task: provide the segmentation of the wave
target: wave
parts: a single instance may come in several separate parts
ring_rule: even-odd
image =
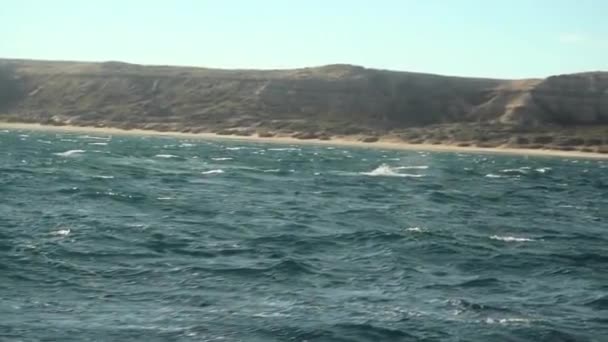
[[[424,177],[424,174],[414,174],[400,173],[396,171],[397,169],[385,164],[383,164],[375,169],[369,172],[360,172],[361,175],[374,176],[378,176],[401,177],[408,177],[417,178]]]
[[[533,320],[526,318],[493,318],[489,317],[482,321],[487,324],[506,324],[504,325],[511,324],[528,324],[532,322]]]
[[[604,296],[599,298],[588,302],[584,304],[584,305],[592,308],[598,310],[608,310],[608,294]]]
[[[225,172],[221,169],[213,169],[215,170],[210,170],[201,172],[201,173],[206,175],[213,174],[221,174]]]
[[[489,173],[491,174],[486,174],[485,177],[488,178],[503,178],[503,176],[495,174]]]
[[[94,143],[89,143],[88,145],[106,146],[109,144],[106,142],[96,142]]]
[[[178,158],[178,156],[170,154],[158,154],[156,155],[155,156],[155,157],[160,158]]]
[[[214,157],[216,158],[211,158],[212,160],[217,161],[224,161],[231,160],[234,158],[228,157]]]
[[[408,227],[410,228],[406,228],[405,231],[412,232],[420,233],[428,231],[427,230],[426,228],[414,227]]]
[[[108,175],[95,175],[97,176],[93,176],[93,178],[106,179],[114,179],[114,176]]]
[[[302,149],[298,148],[268,148],[267,151],[299,151]]]
[[[527,167],[521,167],[523,168],[511,169],[506,169],[500,170],[500,174],[501,173],[509,175],[527,175],[529,172],[529,168]]]
[[[111,140],[111,137],[102,137],[86,135],[81,135],[83,136],[78,136],[78,138],[85,139],[102,140]]]
[[[534,239],[528,238],[519,237],[507,236],[503,236],[494,235],[490,236],[490,239],[502,241],[507,242],[528,242],[535,241]]]
[[[195,146],[195,144],[189,143],[183,143],[178,146],[180,147],[191,147]]]
[[[62,229],[55,231],[51,232],[52,235],[62,236],[66,236],[70,234],[71,233],[71,229],[67,228],[68,229]]]
[[[86,152],[85,150],[69,150],[64,152],[58,153],[54,153],[55,155],[64,157],[68,157],[74,155],[75,155]]]
[[[394,168],[397,170],[417,169],[427,169],[430,167],[427,165],[421,165],[419,166],[402,166]],[[397,159],[398,161],[398,158]]]

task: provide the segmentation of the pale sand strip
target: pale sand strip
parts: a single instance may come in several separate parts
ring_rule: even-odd
[[[330,140],[302,140],[286,136],[272,137],[221,135],[210,133],[197,133],[163,132],[137,129],[129,130],[114,128],[106,128],[71,126],[57,126],[23,123],[10,123],[0,122],[0,129],[10,130],[50,131],[78,133],[88,133],[106,135],[132,135],[163,136],[192,139],[248,141],[287,144],[340,146],[419,151],[451,152],[495,154],[507,154],[525,156],[546,156],[572,158],[608,159],[608,154],[574,151],[565,151],[542,149],[532,149],[499,147],[495,148],[467,147],[443,144],[439,145],[425,144],[410,144],[385,137],[374,143],[364,143],[359,141],[354,137],[334,137]]]

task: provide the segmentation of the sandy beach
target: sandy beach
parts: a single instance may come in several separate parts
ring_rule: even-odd
[[[0,130],[9,130],[50,131],[60,132],[87,133],[107,135],[133,135],[162,136],[192,139],[221,140],[229,140],[285,144],[314,145],[343,146],[365,148],[388,149],[419,151],[451,152],[464,153],[505,154],[527,156],[538,156],[572,158],[608,159],[608,154],[574,151],[564,151],[544,149],[531,149],[502,147],[488,148],[472,146],[468,147],[444,144],[410,144],[386,137],[381,138],[378,142],[370,143],[365,143],[357,140],[357,137],[334,137],[330,140],[306,139],[306,140],[285,136],[265,137],[251,136],[220,135],[213,133],[197,133],[165,132],[136,129],[128,130],[105,127],[55,126],[25,123],[12,123],[0,122]]]

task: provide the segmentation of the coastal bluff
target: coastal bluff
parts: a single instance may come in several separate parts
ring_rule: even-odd
[[[457,77],[371,69],[343,64],[288,70],[226,70],[188,67],[147,66],[116,62],[99,63],[0,59],[0,121],[16,122],[189,132],[211,132],[226,134],[272,136],[278,134],[289,135],[303,139],[329,139],[333,136],[355,135],[371,143],[377,137],[391,136],[412,143],[463,144],[496,146],[503,145],[545,148],[590,150],[594,152],[608,150],[608,72],[594,72],[553,76],[543,79],[511,80]]]

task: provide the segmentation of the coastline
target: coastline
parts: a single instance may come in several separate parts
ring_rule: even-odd
[[[0,129],[9,130],[50,131],[72,133],[86,133],[112,135],[126,135],[161,136],[181,138],[211,140],[224,140],[286,144],[337,146],[416,151],[486,154],[500,154],[526,156],[573,158],[592,159],[608,159],[608,154],[594,152],[566,151],[543,149],[532,149],[505,147],[493,147],[489,148],[473,146],[466,147],[446,144],[411,144],[386,137],[382,137],[379,141],[371,143],[360,142],[354,137],[334,137],[330,140],[308,139],[299,139],[287,136],[265,137],[249,136],[220,135],[213,133],[197,133],[165,132],[137,129],[128,130],[108,127],[62,126],[45,125],[30,123],[14,123],[0,122]]]

